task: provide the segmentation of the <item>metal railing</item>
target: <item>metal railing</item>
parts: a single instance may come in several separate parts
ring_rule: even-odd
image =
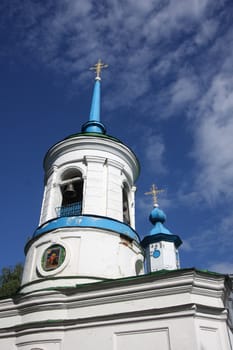
[[[71,204],[59,207],[56,208],[57,217],[65,217],[81,215],[82,209],[82,202],[76,202]]]

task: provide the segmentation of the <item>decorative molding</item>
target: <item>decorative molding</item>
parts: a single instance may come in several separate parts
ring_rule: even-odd
[[[112,154],[118,157],[128,164],[129,168],[132,169],[134,175],[133,175],[135,182],[139,174],[139,168],[140,168],[138,160],[134,153],[125,145],[121,143],[108,138],[104,138],[92,136],[81,136],[63,140],[53,146],[47,153],[44,160],[44,167],[46,172],[55,163],[57,159],[66,154],[74,152],[78,150],[80,154],[90,148],[93,151],[101,151],[105,154],[107,153]]]
[[[98,156],[88,156],[90,155],[86,156],[88,155],[84,156],[85,161],[88,167],[88,163],[99,163],[104,165],[106,162],[106,157]]]

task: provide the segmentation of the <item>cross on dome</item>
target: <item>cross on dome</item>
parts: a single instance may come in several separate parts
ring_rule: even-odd
[[[152,184],[152,186],[150,192],[146,192],[143,194],[148,195],[152,195],[153,201],[153,205],[154,207],[158,207],[158,194],[165,191],[164,189],[158,189],[155,184]]]
[[[90,67],[90,70],[95,70],[96,74],[96,78],[94,79],[98,80],[101,80],[100,74],[102,69],[107,68],[108,66],[108,64],[103,63],[101,60],[100,58],[96,64],[93,65],[95,66]]]

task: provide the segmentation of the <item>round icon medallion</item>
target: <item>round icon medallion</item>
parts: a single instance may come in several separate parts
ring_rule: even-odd
[[[61,266],[65,259],[66,253],[65,248],[62,246],[57,244],[51,246],[46,249],[42,257],[42,266],[43,270],[48,271],[50,271],[56,269]]]

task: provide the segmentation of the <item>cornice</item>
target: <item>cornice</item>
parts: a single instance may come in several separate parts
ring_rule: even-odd
[[[228,291],[229,287],[226,276],[204,272],[193,269],[184,269],[173,271],[165,271],[148,275],[107,281],[86,285],[78,286],[74,288],[58,288],[54,290],[45,290],[33,292],[10,299],[5,300],[0,302],[0,318],[15,316],[9,322],[9,327],[0,329],[0,338],[5,334],[9,336],[15,332],[29,332],[33,329],[38,328],[59,330],[60,329],[77,328],[98,325],[141,320],[158,319],[189,316],[222,320],[227,320],[227,312],[223,302],[224,296]],[[35,312],[39,312],[41,322],[24,323],[24,316],[27,321],[31,315],[35,315]],[[53,315],[54,320],[48,320],[48,315]],[[71,318],[74,314],[80,315],[75,319]]]
[[[137,310],[129,312],[122,312],[111,314],[106,314],[88,317],[79,317],[67,319],[48,319],[40,321],[23,323],[10,327],[5,327],[4,329],[0,329],[0,338],[13,336],[17,333],[18,336],[29,335],[27,334],[34,333],[37,328],[40,332],[53,331],[65,331],[107,325],[119,324],[157,320],[170,319],[180,317],[184,318],[189,317],[205,318],[221,320],[226,320],[227,314],[224,308],[211,307],[205,308],[201,305],[190,303],[176,306],[161,308],[152,308],[141,310]]]
[[[13,310],[16,304],[19,314],[31,312],[30,308],[39,307],[41,310],[50,308],[54,309],[55,307],[60,308],[72,309],[78,307],[97,305],[108,303],[142,299],[180,294],[185,293],[196,294],[200,296],[205,296],[221,298],[225,292],[224,276],[204,276],[195,270],[191,269],[189,270],[182,270],[172,271],[159,275],[147,275],[129,278],[98,282],[80,286],[73,288],[57,288],[56,290],[38,291],[23,295],[18,295],[12,303],[1,306],[1,311]]]
[[[66,139],[56,144],[50,148],[46,155],[44,159],[44,167],[47,172],[59,156],[78,150],[89,150],[102,151],[113,154],[125,160],[133,170],[135,179],[136,180],[139,175],[140,164],[136,156],[133,151],[123,144],[107,138],[102,138],[91,136],[81,136],[67,139]]]

